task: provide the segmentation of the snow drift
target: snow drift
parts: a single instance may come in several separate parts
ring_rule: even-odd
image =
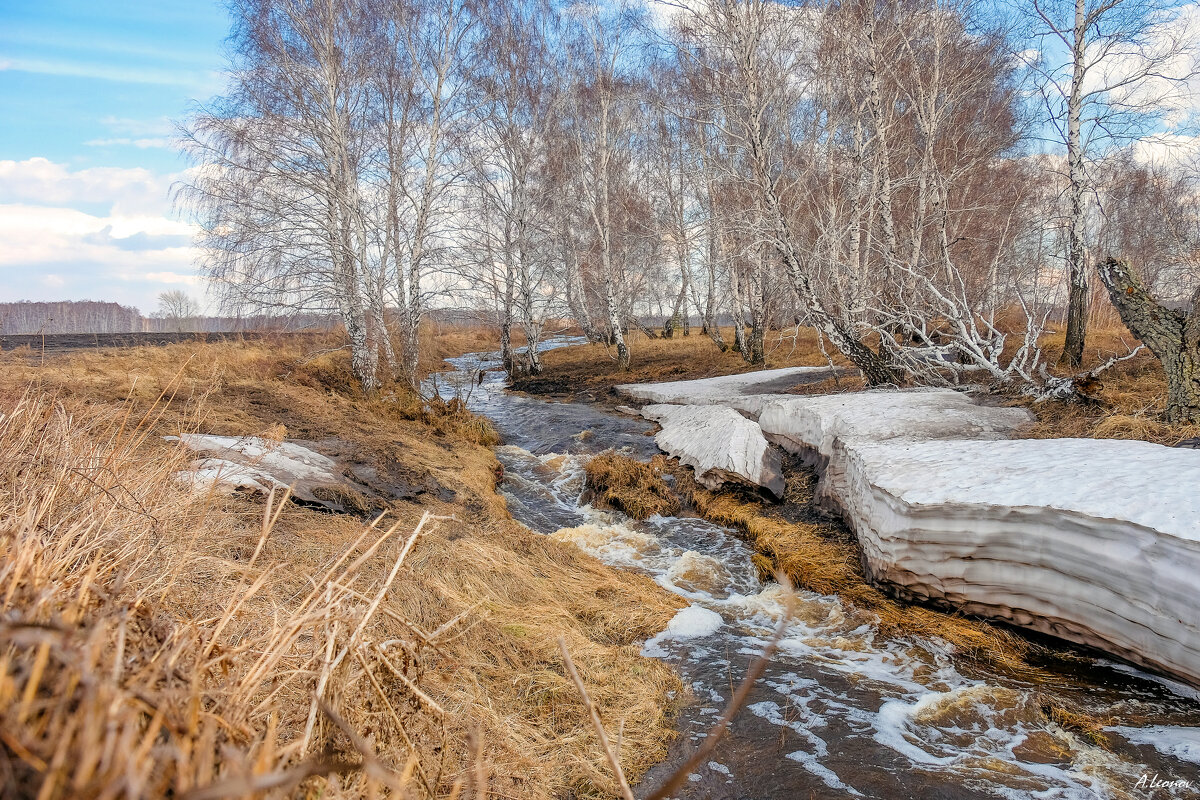
[[[1003,439],[1033,419],[1025,408],[1010,408],[979,405],[964,393],[948,389],[923,389],[902,391],[873,391],[767,400],[758,421],[764,436],[790,452],[799,454],[822,474],[816,494],[822,502],[840,505],[839,499],[844,493],[844,462],[838,457],[837,444],[850,441],[924,440],[935,439]]]
[[[860,542],[869,573],[915,599],[941,601],[969,613],[993,618],[1113,653],[1200,686],[1200,626],[1196,593],[1200,564],[1200,452],[1137,441],[1062,439],[1052,440],[844,443],[845,488],[840,500]]]
[[[767,399],[792,397],[780,393],[797,385],[827,379],[835,373],[828,367],[790,367],[694,380],[622,385],[614,387],[618,393],[640,401],[659,404],[674,404],[700,406],[713,405],[732,408],[756,419]]]
[[[179,437],[165,437],[169,440],[177,440],[203,456],[193,461],[187,471],[178,473],[177,478],[198,491],[219,490],[227,492],[244,491],[268,493],[271,489],[282,490],[292,486],[292,496],[299,501],[323,506],[331,510],[345,511],[343,500],[371,492],[368,488],[347,479],[336,461],[309,448],[292,442],[278,442],[255,437],[232,437],[198,434],[184,434]]]

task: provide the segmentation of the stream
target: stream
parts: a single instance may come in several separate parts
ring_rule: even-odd
[[[676,796],[689,799],[866,798],[1200,798],[1200,692],[1063,644],[1064,656],[1042,665],[1050,677],[1035,685],[965,664],[938,641],[878,635],[873,616],[843,603],[838,597],[799,590],[794,613],[776,655],[709,760]],[[774,630],[783,610],[779,586],[760,582],[748,546],[729,530],[696,517],[653,517],[643,522],[581,503],[586,458],[610,447],[645,461],[657,452],[650,422],[588,404],[551,402],[507,392],[498,353],[477,353],[449,360],[456,370],[434,376],[442,396],[460,394],[472,411],[489,417],[505,440],[495,451],[506,472],[500,488],[514,517],[534,531],[573,544],[609,564],[641,572],[690,603],[664,632],[646,642],[642,654],[666,660],[678,671],[691,694],[677,721],[678,737],[666,762],[654,768],[634,790],[640,795],[661,782],[701,740]],[[1108,750],[1092,744],[1049,721],[1040,709],[1047,697],[1114,721]],[[543,343],[544,350],[583,342],[563,336]]]

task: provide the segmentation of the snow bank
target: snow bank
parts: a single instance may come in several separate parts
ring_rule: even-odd
[[[875,391],[773,399],[764,404],[758,423],[765,437],[791,452],[803,455],[810,464],[821,469],[821,481],[816,493],[822,501],[836,501],[844,492],[844,465],[837,455],[838,443],[850,441],[867,441],[947,439],[1002,439],[1034,419],[1027,409],[980,406],[964,393],[948,389],[922,389],[902,391]]]
[[[1001,441],[839,442],[833,458],[845,467],[840,500],[860,542],[871,578],[895,585],[913,599],[944,601],[968,613],[998,619],[1120,655],[1131,661],[1200,685],[1200,619],[1197,614],[1196,588],[1200,564],[1200,452],[1135,441],[1062,439]]]
[[[824,368],[757,372],[708,380],[619,387],[628,396],[660,403],[642,408],[642,414],[663,424],[658,446],[692,466],[710,488],[733,474],[782,494],[780,464],[766,440],[804,456],[823,471],[818,496],[839,506],[858,537],[871,578],[894,585],[912,599],[934,601],[1113,653],[1130,661],[1200,687],[1200,616],[1196,599],[1200,562],[1200,451],[1127,440],[1007,440],[1033,417],[1026,409],[982,406],[963,393],[945,389],[864,392],[819,396],[769,395]]]
[[[669,405],[658,404],[643,407],[642,415],[659,423],[663,428],[654,438],[659,448],[694,468],[698,482],[709,488],[717,488],[727,480],[739,480],[766,488],[777,496],[782,496],[784,488],[780,454],[768,444],[757,424],[729,408],[721,406]]]
[[[702,406],[719,405],[735,409],[753,418],[758,416],[767,399],[792,397],[780,393],[796,385],[824,379],[833,375],[829,367],[791,367],[771,370],[764,370],[697,380],[621,385],[614,387],[618,393],[634,399],[652,403]]]

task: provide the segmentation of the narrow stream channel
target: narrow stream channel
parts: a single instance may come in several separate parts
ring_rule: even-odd
[[[873,618],[830,596],[800,591],[796,611],[779,651],[707,765],[694,775],[680,798],[883,798],[1200,798],[1200,693],[1116,663],[1077,652],[1046,665],[1052,679],[1034,685],[986,673],[962,663],[935,641],[878,636]],[[684,759],[717,717],[782,613],[779,587],[759,582],[749,547],[728,530],[695,517],[654,517],[642,523],[582,504],[584,461],[609,446],[646,460],[657,451],[647,422],[586,404],[553,402],[507,393],[497,353],[450,359],[457,371],[436,376],[442,394],[459,392],[471,410],[490,417],[506,443],[495,450],[507,473],[500,488],[514,517],[536,532],[574,544],[612,565],[644,572],[692,605],[676,616],[668,630],[646,643],[642,653],[672,663],[692,693],[678,720],[679,737],[667,762],[652,770],[639,787],[644,793]],[[1089,743],[1048,721],[1040,708],[1047,696],[1115,720],[1108,750]],[[582,340],[561,338],[544,346],[565,346]]]

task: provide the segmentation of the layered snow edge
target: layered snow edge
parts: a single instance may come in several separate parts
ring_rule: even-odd
[[[984,406],[953,390],[877,391],[815,396],[780,395],[781,375],[766,375],[760,380],[743,375],[736,382],[719,379],[620,388],[629,398],[659,400],[641,412],[663,425],[659,447],[706,472],[711,486],[735,472],[741,480],[766,486],[760,464],[777,462],[758,458],[758,437],[800,455],[821,470],[820,497],[842,513],[858,537],[870,576],[914,600],[935,602],[1108,652],[1200,687],[1200,605],[1195,597],[1200,575],[1200,451],[1123,440],[1014,440],[1007,438],[1032,418],[1026,409]]]

